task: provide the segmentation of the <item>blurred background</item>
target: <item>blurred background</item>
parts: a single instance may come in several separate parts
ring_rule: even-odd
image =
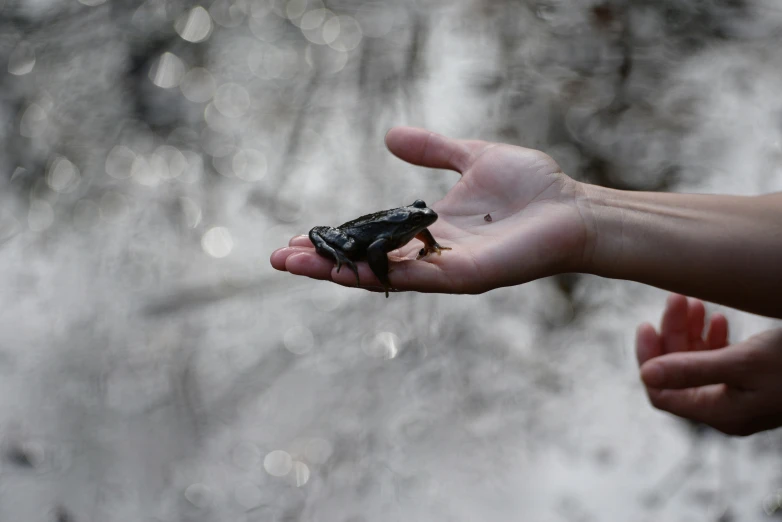
[[[0,466],[0,522],[210,521],[267,522],[500,521],[761,521],[777,517],[782,499],[782,433],[732,439],[652,410],[638,381],[633,349],[634,328],[642,321],[658,322],[666,293],[632,283],[568,275],[477,296],[374,294],[274,272],[268,261],[271,251],[316,225],[335,225],[370,211],[441,198],[457,175],[412,167],[390,156],[382,136],[393,124],[424,126],[444,134],[519,144],[549,152],[575,179],[623,189],[753,194],[782,190],[782,8],[776,0],[215,0],[0,0]],[[772,326],[768,320],[720,308],[730,318],[733,341]]]

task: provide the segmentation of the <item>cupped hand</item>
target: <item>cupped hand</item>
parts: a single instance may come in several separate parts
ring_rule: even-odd
[[[429,228],[440,245],[453,249],[438,255],[430,255],[420,260],[415,259],[422,245],[418,239],[389,254],[391,270],[390,281],[394,290],[451,293],[479,293],[503,286],[519,284],[549,275],[573,270],[580,261],[587,247],[587,229],[577,202],[580,185],[564,174],[554,160],[542,152],[515,146],[477,141],[451,139],[422,129],[412,128],[394,128],[386,135],[386,144],[392,153],[409,163],[430,168],[449,169],[461,173],[461,178],[442,200],[430,206],[439,214],[439,220]],[[346,286],[355,286],[355,276],[348,270],[336,271],[333,260],[318,256],[306,235],[292,238],[288,247],[275,250],[270,259],[276,269],[320,279],[330,280]],[[383,290],[365,262],[357,264],[362,287],[372,290]]]
[[[651,324],[645,323],[638,327],[636,346],[641,375],[651,402],[657,408],[691,420],[701,422],[729,435],[747,435],[782,426],[782,329],[769,330],[732,345],[728,345],[728,324],[725,317],[718,313],[712,314],[705,336],[703,332],[706,319],[704,304],[699,300],[673,294],[668,299],[659,334]]]

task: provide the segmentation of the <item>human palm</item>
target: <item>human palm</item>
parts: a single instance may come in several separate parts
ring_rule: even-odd
[[[706,424],[725,433],[733,435],[747,435],[782,426],[782,381],[779,377],[782,372],[782,329],[774,329],[759,333],[744,341],[733,344],[728,343],[728,322],[724,315],[716,313],[711,316],[704,335],[706,320],[705,308],[702,301],[673,293],[668,300],[659,332],[649,323],[641,324],[637,330],[636,347],[641,376],[650,400],[655,407],[685,418]]]
[[[463,176],[442,200],[431,206],[440,217],[429,229],[440,244],[453,250],[415,260],[421,244],[416,240],[389,254],[392,269],[390,279],[393,289],[451,293],[478,293],[499,287],[523,283],[538,278],[569,270],[573,261],[582,255],[586,241],[586,227],[576,204],[577,183],[563,174],[554,160],[542,152],[524,148],[478,141],[452,140],[421,129],[397,128],[389,132],[385,140],[391,152],[406,161],[421,166],[454,170]],[[297,236],[290,241],[289,246],[273,252],[271,261],[274,268],[319,279],[328,279],[347,286],[355,286],[355,279],[348,271],[336,272],[333,261],[317,255],[307,236]],[[380,290],[380,284],[364,262],[358,265],[362,287]]]

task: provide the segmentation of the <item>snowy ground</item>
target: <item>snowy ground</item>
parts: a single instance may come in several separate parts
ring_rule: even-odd
[[[665,293],[635,284],[588,277],[548,280],[477,296],[377,295],[290,276],[270,269],[267,256],[292,235],[420,198],[435,202],[456,179],[454,174],[412,168],[389,156],[381,142],[386,129],[395,124],[421,125],[454,136],[506,141],[547,150],[573,177],[622,188],[751,194],[782,189],[782,53],[778,38],[782,10],[771,0],[736,2],[552,1],[361,2],[302,0],[218,0],[204,8],[181,1],[0,0],[0,62],[9,64],[0,79],[0,358],[0,522],[148,520],[378,522],[404,520],[503,521],[764,521],[782,484],[780,432],[732,440],[652,410],[639,387],[632,345],[635,324],[659,318]],[[771,321],[724,309],[736,340],[771,326]]]

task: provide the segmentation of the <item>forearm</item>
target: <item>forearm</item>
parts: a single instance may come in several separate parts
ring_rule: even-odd
[[[578,203],[587,224],[588,238],[582,271],[606,277],[636,281],[762,315],[782,318],[782,193],[751,197],[637,192],[621,191],[585,185]]]

